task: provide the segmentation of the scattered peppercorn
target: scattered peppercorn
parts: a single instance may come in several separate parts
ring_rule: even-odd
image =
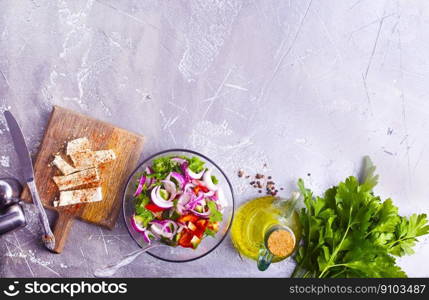
[[[242,178],[243,177],[251,180],[249,183],[253,188],[258,189],[258,193],[262,193],[264,188],[265,190],[267,195],[276,196],[279,190],[279,189],[276,188],[276,183],[271,179],[273,178],[271,175],[267,176],[261,173],[257,173],[253,176],[249,175],[245,175],[243,169],[239,169],[237,172],[238,177]],[[268,164],[264,163],[264,168],[266,168]],[[283,186],[282,188],[281,186],[280,190],[284,190]]]

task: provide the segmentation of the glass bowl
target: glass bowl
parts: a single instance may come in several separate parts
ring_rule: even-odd
[[[228,206],[224,208],[223,215],[223,220],[220,224],[219,229],[215,237],[208,236],[203,239],[197,249],[185,248],[179,246],[175,247],[169,246],[162,246],[153,248],[146,253],[163,261],[174,262],[186,262],[195,260],[203,257],[211,252],[218,247],[228,234],[232,223],[234,212],[234,195],[232,186],[229,180],[223,171],[209,158],[197,152],[183,149],[172,149],[157,153],[149,157],[142,162],[131,175],[126,185],[123,200],[123,214],[128,231],[132,237],[140,247],[146,246],[147,244],[141,235],[133,229],[130,223],[131,216],[135,213],[135,199],[133,195],[136,189],[136,185],[142,172],[150,165],[154,159],[164,156],[178,156],[183,155],[189,157],[195,156],[205,162],[205,166],[211,168],[213,174],[219,179],[219,185],[223,188]]]

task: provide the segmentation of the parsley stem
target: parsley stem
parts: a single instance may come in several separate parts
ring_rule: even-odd
[[[326,267],[324,269],[319,276],[319,278],[322,278],[325,273],[328,269],[337,265],[331,265],[333,258],[334,260],[337,254],[340,250],[343,243],[347,235],[349,230],[351,227],[350,221],[352,212],[352,208],[350,208],[350,211],[349,222],[347,226],[347,228],[340,242],[337,247],[336,247],[329,260]]]
[[[411,239],[415,239],[418,237],[416,236],[411,236],[413,237],[408,237],[399,239],[391,242],[386,245],[388,247],[394,247],[392,246],[403,241],[405,241]]]
[[[339,278],[340,276],[338,275],[340,275],[346,271],[348,269],[346,268],[345,268],[339,272],[332,277],[333,278]]]

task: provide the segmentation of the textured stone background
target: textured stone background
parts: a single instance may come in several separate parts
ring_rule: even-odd
[[[286,188],[282,195],[288,195],[298,177],[304,177],[317,193],[358,171],[362,156],[368,153],[377,165],[382,180],[375,191],[385,197],[392,197],[402,213],[428,212],[429,204],[428,178],[429,160],[428,138],[429,86],[426,79],[429,74],[429,5],[428,1],[352,0],[271,0],[237,1],[228,0],[134,1],[93,0],[85,1],[0,0],[0,111],[10,107],[20,121],[33,153],[37,151],[52,105],[64,106],[143,134],[148,138],[142,158],[163,149],[181,147],[195,149],[210,156],[225,169],[233,181],[239,204],[258,194],[235,175],[238,167],[250,172],[262,171],[265,162],[269,173]],[[121,219],[113,232],[80,222],[75,223],[63,255],[53,255],[44,250],[40,242],[40,231],[34,209],[26,204],[30,224],[24,229],[0,237],[0,277],[29,276],[65,277],[70,276],[91,276],[96,267],[115,260],[137,247],[128,235]],[[240,259],[228,239],[212,254],[198,261],[184,264],[164,263],[144,254],[134,265],[121,270],[116,276],[186,277],[203,276],[262,276],[287,277],[294,264],[288,261],[274,265],[264,273],[258,272],[254,262]],[[2,116],[0,116],[0,172],[2,176],[18,176],[18,163]],[[400,263],[410,276],[429,276],[429,239],[424,239],[416,248],[416,255],[401,259]]]

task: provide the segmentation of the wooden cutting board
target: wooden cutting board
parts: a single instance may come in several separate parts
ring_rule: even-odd
[[[35,181],[42,201],[45,207],[58,212],[58,218],[53,229],[56,240],[56,253],[61,253],[63,249],[73,222],[76,218],[112,229],[115,224],[121,208],[121,199],[126,182],[130,175],[137,165],[143,148],[143,137],[112,125],[54,105],[54,107],[34,165],[35,173]],[[68,141],[86,136],[91,143],[93,150],[104,150],[111,149],[115,152],[117,157],[115,161],[111,162],[100,168],[102,182],[103,200],[99,202],[60,207],[53,207],[53,201],[59,198],[59,190],[51,177],[62,174],[52,165],[53,155],[59,152],[65,157],[65,148]],[[31,202],[31,196],[27,188],[23,192],[22,198],[26,201]]]

